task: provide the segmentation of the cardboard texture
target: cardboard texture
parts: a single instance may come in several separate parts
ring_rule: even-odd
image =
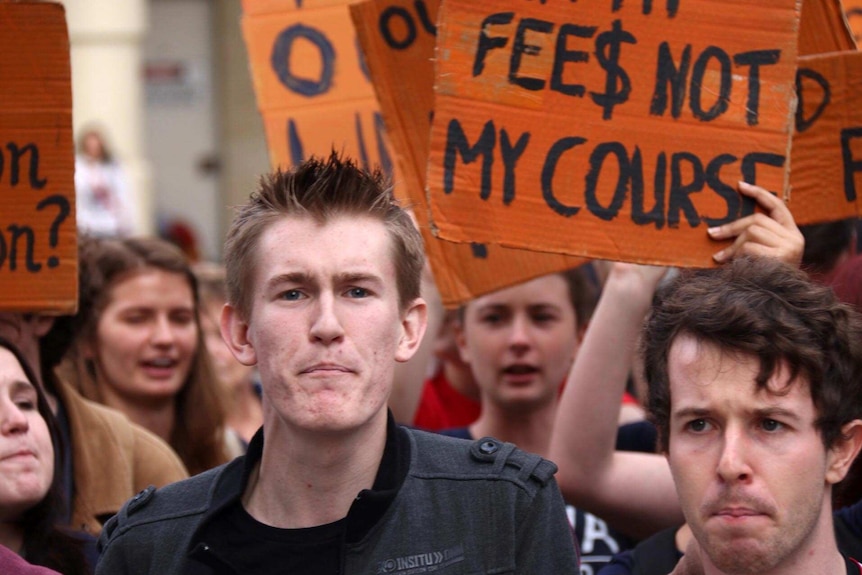
[[[857,45],[862,46],[862,0],[843,0],[844,13],[849,24],[852,33],[856,41]]]
[[[790,207],[797,222],[803,224],[832,221],[860,215],[860,203],[858,197],[862,192],[862,88],[862,52],[845,52],[799,58],[800,87],[800,114],[791,155],[793,168],[791,174],[792,194]]]
[[[801,10],[801,16],[799,28],[799,55],[803,56],[851,50],[856,50],[856,43],[844,14],[844,8],[840,0],[803,0]]]
[[[380,165],[386,172],[391,172],[392,161],[375,96],[362,63],[348,9],[348,1],[255,0],[243,2],[242,30],[249,54],[252,77],[259,108],[262,114],[272,167],[295,165],[311,155],[328,156],[333,148],[359,160],[366,166]]]
[[[443,304],[447,307],[455,307],[478,296],[546,274],[577,266],[586,261],[575,257],[510,249],[490,244],[482,245],[457,244],[437,238],[430,232],[425,180],[433,99],[435,33],[439,0],[371,0],[350,6],[358,39],[364,53],[397,162],[404,177],[403,186],[406,190],[424,239],[427,254]]]
[[[64,8],[59,4],[44,2],[1,2],[0,7],[0,64],[4,77],[3,89],[0,93],[0,133],[4,134],[0,147],[0,195],[3,207],[0,211],[0,310],[55,312],[74,312],[77,305],[77,254],[74,183],[74,147],[72,129],[72,100],[69,47]]]
[[[741,178],[773,190],[787,190],[800,10],[796,0],[773,0],[758,3],[705,0],[696,4],[683,2],[519,1],[502,4],[488,0],[446,0],[441,8],[438,29],[435,105],[428,172],[432,219],[441,237],[458,241],[490,243],[626,261],[694,266],[712,266],[711,255],[724,246],[707,240],[706,227],[733,220],[753,210],[751,201],[741,201],[734,184]]]

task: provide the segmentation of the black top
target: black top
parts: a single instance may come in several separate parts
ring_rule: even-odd
[[[338,575],[341,571],[341,551],[344,543],[358,542],[386,511],[406,476],[410,457],[408,441],[397,427],[390,413],[387,428],[387,438],[382,459],[372,489],[360,491],[346,517],[333,523],[303,529],[283,529],[263,524],[251,516],[242,505],[241,496],[252,472],[262,456],[263,430],[259,430],[251,441],[246,456],[240,490],[222,495],[229,500],[203,524],[196,534],[192,556],[219,572],[264,575],[290,573],[294,575]]]

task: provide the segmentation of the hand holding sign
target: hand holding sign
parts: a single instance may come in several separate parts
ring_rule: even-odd
[[[746,196],[753,198],[765,213],[755,213],[725,225],[708,229],[710,237],[716,240],[734,239],[733,244],[713,255],[715,261],[721,263],[740,255],[763,256],[773,257],[798,266],[801,262],[804,248],[804,239],[794,220],[793,216],[783,201],[767,190],[739,181],[739,191]]]

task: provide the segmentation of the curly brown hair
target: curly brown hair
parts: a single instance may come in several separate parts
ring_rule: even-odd
[[[648,385],[648,408],[658,428],[661,448],[667,452],[671,398],[668,371],[668,358],[672,344],[678,336],[685,334],[723,349],[757,357],[760,365],[755,384],[763,389],[781,363],[789,367],[791,383],[796,377],[805,377],[810,385],[811,396],[818,415],[816,423],[826,447],[831,448],[842,436],[841,428],[847,423],[862,416],[862,317],[848,305],[839,302],[830,289],[810,281],[804,272],[771,258],[739,258],[720,268],[683,272],[659,292],[643,331],[642,348]]]

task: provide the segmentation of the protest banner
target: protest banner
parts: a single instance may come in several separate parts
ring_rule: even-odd
[[[0,68],[4,73],[4,86],[0,94],[0,195],[3,207],[0,211],[0,310],[53,312],[73,312],[77,305],[77,252],[74,185],[74,147],[72,129],[72,98],[69,47],[64,8],[59,3],[33,2],[0,2],[0,19],[3,23],[3,33],[0,37]]]
[[[723,247],[707,239],[706,229],[752,212],[754,203],[737,195],[734,184],[741,179],[774,190],[787,190],[794,100],[800,4],[794,0],[773,0],[755,3],[705,0],[694,2],[515,1],[502,5],[488,0],[446,0],[441,7],[438,30],[435,102],[428,173],[432,219],[441,237],[455,241],[478,242],[628,261],[695,266],[712,265],[711,255]]]
[[[493,245],[473,245],[452,243],[435,237],[430,231],[425,183],[433,97],[435,32],[439,0],[371,0],[350,6],[351,13],[378,99],[394,154],[404,176],[404,183],[425,243],[426,251],[443,304],[447,307],[455,307],[480,295],[539,276],[577,266],[586,261],[581,258],[511,249]]]
[[[264,124],[271,165],[293,166],[312,155],[327,156],[333,148],[355,158],[364,166],[378,165],[386,172],[392,174],[392,162],[382,118],[357,45],[348,7],[349,0],[256,0],[243,2],[242,30],[248,50],[253,83]]]
[[[858,197],[862,192],[862,78],[862,52],[857,51],[799,57],[799,103],[791,159],[791,194],[790,208],[799,224],[817,223],[859,216],[860,204]]]

